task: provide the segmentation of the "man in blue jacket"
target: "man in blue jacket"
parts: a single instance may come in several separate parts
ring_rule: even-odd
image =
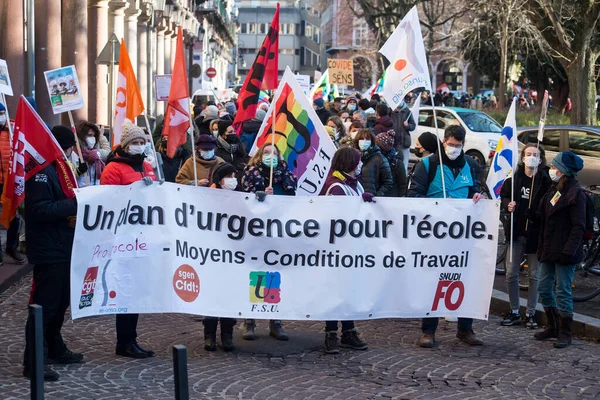
[[[480,192],[479,173],[479,166],[476,160],[465,154],[463,150],[466,134],[465,129],[458,125],[454,125],[447,127],[444,134],[442,158],[446,198],[452,198],[464,199],[471,198],[476,203],[483,197]],[[434,198],[443,198],[444,194],[438,154],[434,153],[425,158],[415,166],[408,192],[408,197]],[[477,337],[472,329],[473,318],[458,318],[458,328],[457,337],[464,342],[474,346],[483,344],[482,340]],[[423,337],[418,341],[419,346],[427,348],[433,347],[435,342],[435,334],[438,324],[439,318],[423,318],[422,324]]]
[[[34,265],[33,274],[34,281],[31,302],[41,306],[43,313],[45,381],[57,381],[60,375],[47,364],[70,364],[82,361],[83,354],[71,352],[64,343],[61,332],[65,314],[70,302],[70,264],[75,228],[74,223],[77,212],[77,203],[75,198],[67,198],[62,189],[55,161],[27,181],[25,185],[25,204],[26,232],[28,245],[27,254],[29,262]],[[51,130],[67,156],[72,152],[75,144],[75,138],[70,128],[62,126],[56,126]],[[29,354],[31,346],[29,342],[29,334],[33,328],[33,323],[29,318],[26,327],[26,342],[23,375],[29,379],[31,368]]]

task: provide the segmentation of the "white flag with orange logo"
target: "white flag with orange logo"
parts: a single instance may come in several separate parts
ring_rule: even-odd
[[[407,94],[416,88],[422,87],[431,92],[431,83],[429,71],[420,25],[417,8],[415,5],[402,20],[393,33],[379,51],[390,61],[383,87],[383,95],[390,106],[394,109],[399,105]]]
[[[127,50],[124,40],[121,40],[120,50],[119,69],[117,84],[113,130],[113,147],[119,144],[121,136],[123,123],[127,120],[135,124],[135,118],[141,114],[144,110],[144,104],[139,89],[137,81]]]

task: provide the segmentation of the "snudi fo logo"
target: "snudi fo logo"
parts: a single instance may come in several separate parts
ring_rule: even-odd
[[[255,303],[267,303],[276,304],[280,302],[280,289],[281,281],[280,272],[251,271],[249,275],[250,281],[250,302]]]

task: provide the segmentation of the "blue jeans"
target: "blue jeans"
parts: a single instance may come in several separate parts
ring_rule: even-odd
[[[513,255],[513,260],[507,263],[507,270],[506,277],[507,289],[509,296],[511,311],[519,310],[520,291],[519,284],[519,274],[520,264],[525,253],[527,257],[528,269],[528,275],[529,284],[528,291],[527,314],[531,315],[535,314],[535,310],[538,298],[538,293],[539,273],[538,262],[536,254],[526,254],[526,238],[522,236],[514,238]]]
[[[566,265],[548,262],[542,262],[540,265],[540,282],[538,287],[540,299],[544,308],[553,307],[558,307],[559,311],[563,313],[573,313],[573,308],[572,285],[575,269],[575,265]],[[554,292],[556,286],[556,298]]]
[[[435,317],[431,318],[422,318],[422,326],[421,328],[423,333],[428,334],[435,334],[439,322],[439,318]],[[472,327],[473,319],[471,318],[458,318],[458,332],[468,332],[472,331]]]

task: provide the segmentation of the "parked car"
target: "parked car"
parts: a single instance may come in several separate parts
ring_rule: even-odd
[[[571,151],[580,156],[584,161],[584,169],[578,173],[578,179],[582,186],[595,185],[600,185],[600,128],[592,126],[583,126],[566,125],[562,126],[546,126],[544,130],[544,135],[542,144],[546,152],[546,157],[549,164],[557,153],[563,151]],[[521,149],[525,144],[532,143],[537,144],[538,127],[519,127],[518,132],[519,145]],[[600,195],[600,186],[596,191]]]
[[[438,138],[443,139],[445,128],[451,125],[460,125],[467,131],[464,152],[473,157],[483,166],[484,166],[495,150],[502,130],[502,126],[484,112],[464,108],[442,107],[436,107],[436,115],[438,130]],[[411,133],[412,139],[411,149],[414,149],[417,139],[422,133],[427,131],[435,133],[435,126],[433,116],[433,110],[431,106],[424,106],[420,108],[417,128]]]

